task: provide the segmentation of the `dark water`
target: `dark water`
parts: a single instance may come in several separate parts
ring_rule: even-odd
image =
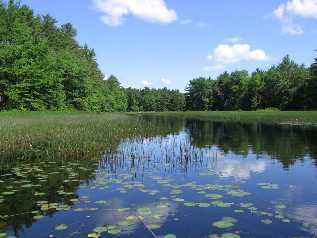
[[[162,128],[170,128],[170,134],[166,133],[149,138],[132,138],[124,140],[115,152],[106,154],[98,161],[63,161],[22,164],[2,174],[0,178],[0,237],[145,237],[220,237],[227,238],[250,237],[314,237],[317,232],[317,128],[253,124],[209,122],[163,118],[146,118]]]

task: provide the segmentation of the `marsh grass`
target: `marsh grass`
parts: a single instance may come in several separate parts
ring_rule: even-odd
[[[223,111],[201,112],[173,112],[151,113],[142,113],[142,115],[152,115],[173,117],[191,119],[197,119],[215,121],[233,121],[250,123],[254,122],[261,123],[288,124],[293,125],[317,125],[317,111],[289,111],[267,110],[262,110],[258,111]]]
[[[100,154],[107,150],[115,149],[122,138],[133,136],[140,131],[139,124],[135,118],[124,114],[106,113],[102,114],[90,113],[81,113],[77,112],[73,113],[35,112],[24,113],[10,112],[0,113],[0,141],[1,165],[7,162],[9,163],[13,160],[26,160],[39,158],[44,159],[51,159],[60,158],[64,159],[77,158],[99,158]]]

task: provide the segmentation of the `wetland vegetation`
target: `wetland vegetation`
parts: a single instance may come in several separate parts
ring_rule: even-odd
[[[317,61],[307,66],[295,63],[288,55],[279,63],[264,70],[223,72],[217,77],[199,77],[190,81],[184,92],[165,88],[124,88],[115,76],[105,77],[99,68],[95,51],[76,39],[77,32],[71,23],[60,24],[51,15],[36,15],[31,8],[18,1],[0,1],[0,238],[103,238],[107,237],[178,238],[192,237],[213,238],[247,238],[286,237],[299,238],[317,237],[317,111],[317,97]],[[241,58],[246,60],[266,54],[261,50],[256,50]],[[248,44],[224,45],[229,52],[233,49],[250,48]],[[233,53],[233,61],[224,59],[226,63],[238,61]],[[147,85],[151,85],[151,81],[144,81]],[[166,78],[161,80],[170,83]]]
[[[240,121],[235,117],[230,120],[213,120],[212,113],[207,121],[206,113],[196,114],[139,114],[43,113],[10,113],[1,113],[1,162],[0,185],[0,233],[2,237],[164,237],[312,237],[317,233],[316,212],[316,190],[310,188],[317,186],[316,174],[317,168],[316,127],[312,125],[301,125],[261,122]]]

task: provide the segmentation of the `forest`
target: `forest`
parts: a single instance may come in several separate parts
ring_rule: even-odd
[[[273,66],[267,70],[258,69],[251,73],[244,71],[225,72],[216,78],[206,78],[200,77],[190,81],[184,93],[166,88],[159,89],[143,88],[145,89],[123,88],[115,75],[105,79],[97,64],[96,53],[87,45],[80,45],[76,40],[76,29],[69,23],[61,25],[50,15],[36,15],[28,6],[19,4],[11,0],[6,4],[1,0],[0,10],[0,110],[41,111],[69,111],[73,110],[103,112],[111,112],[166,111],[182,111],[187,110],[196,111],[219,110],[254,110],[272,108],[283,110],[317,110],[317,60],[309,67],[295,63],[289,56],[285,57],[280,64]]]

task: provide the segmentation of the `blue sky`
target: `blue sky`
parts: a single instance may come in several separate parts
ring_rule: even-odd
[[[245,0],[224,0],[220,1],[202,0],[92,0],[21,0],[26,4],[33,8],[37,14],[49,14],[53,16],[61,23],[71,22],[78,31],[77,39],[81,44],[86,43],[96,51],[98,62],[102,71],[106,75],[115,74],[125,87],[130,86],[139,88],[145,86],[161,87],[165,86],[184,90],[189,80],[199,76],[210,76],[214,77],[225,70],[246,69],[251,71],[258,67],[263,69],[280,61],[282,57],[288,54],[299,63],[310,64],[316,55],[314,51],[317,47],[315,40],[317,36],[317,0],[267,0],[263,1]]]

